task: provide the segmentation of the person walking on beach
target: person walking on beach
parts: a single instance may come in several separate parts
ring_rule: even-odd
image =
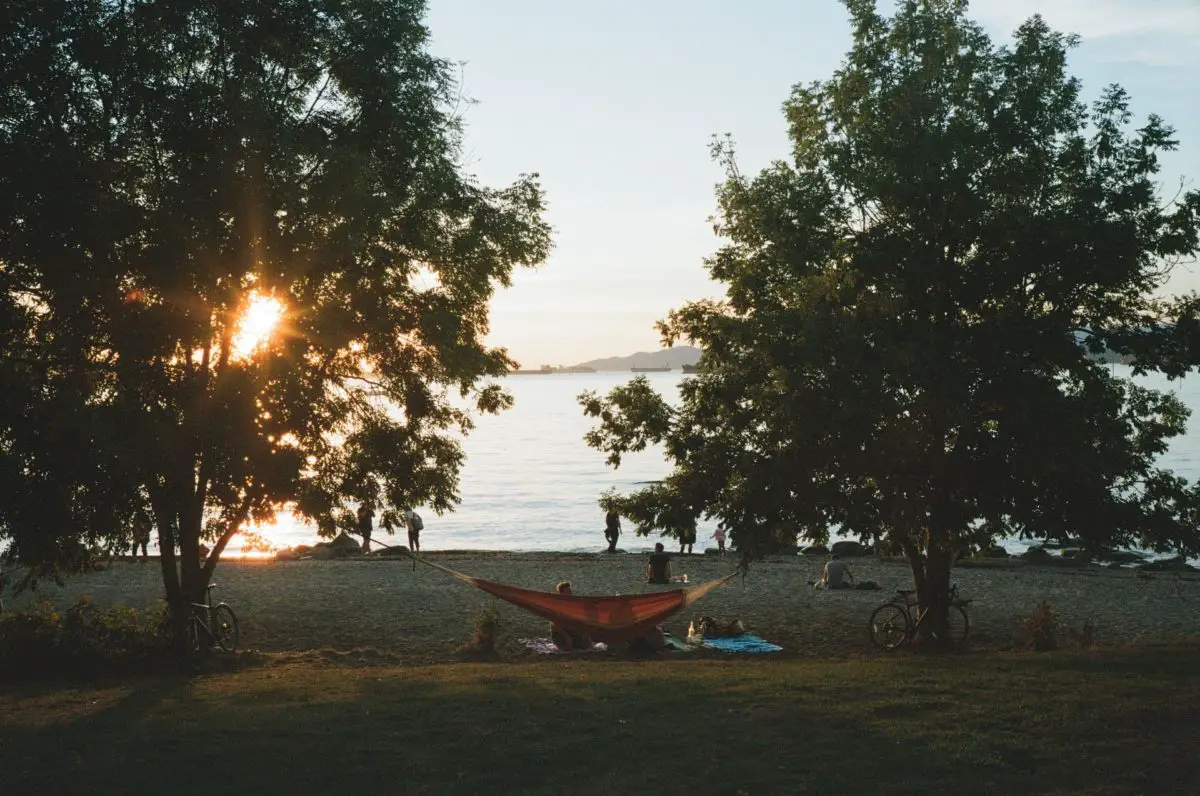
[[[405,510],[403,514],[408,534],[408,545],[411,552],[419,552],[420,548],[419,534],[423,527],[423,521],[418,513],[410,508]]]
[[[369,503],[365,502],[358,509],[357,516],[358,532],[363,537],[362,550],[363,555],[369,554],[370,550],[370,540],[373,528],[373,518],[375,513],[373,508]]]
[[[139,546],[142,552],[141,563],[145,563],[148,559],[148,545],[151,533],[151,524],[150,519],[144,509],[138,509],[133,519],[133,542],[130,556],[137,559],[137,553]]]
[[[718,526],[712,537],[717,543],[720,557],[725,557],[725,550],[726,532],[723,526]]]
[[[606,514],[606,524],[605,537],[608,543],[607,553],[617,553],[617,544],[621,531],[621,527],[619,514],[614,510],[610,508]]]

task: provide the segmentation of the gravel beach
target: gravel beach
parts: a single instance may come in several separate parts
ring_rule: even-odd
[[[265,652],[323,652],[330,655],[381,656],[398,663],[428,663],[456,660],[455,650],[470,636],[475,618],[486,605],[497,605],[503,618],[501,653],[508,658],[528,655],[516,639],[547,634],[547,623],[431,567],[402,558],[372,558],[325,561],[226,561],[218,565],[215,598],[229,602],[240,620],[242,647]],[[1086,620],[1094,624],[1096,644],[1102,647],[1178,640],[1200,636],[1200,572],[1158,572],[1151,575],[1096,567],[1067,568],[1002,561],[957,569],[953,579],[970,605],[972,648],[1001,649],[1021,644],[1021,621],[1042,601],[1048,602],[1059,621],[1060,639],[1065,645]],[[831,658],[878,654],[868,643],[866,628],[871,611],[900,588],[911,588],[911,572],[903,560],[867,558],[849,560],[857,579],[879,581],[883,591],[821,591],[807,585],[820,576],[825,557],[790,556],[756,562],[745,579],[735,579],[665,625],[666,631],[684,637],[690,619],[702,615],[741,620],[748,629],[783,646],[787,656]],[[618,594],[660,589],[642,583],[646,555],[473,552],[427,553],[427,559],[463,573],[550,592],[558,580],[571,580],[576,594]],[[99,605],[155,606],[162,592],[158,562],[117,561],[101,570],[69,578],[62,587],[44,583],[40,593],[61,608],[86,593]],[[692,585],[725,575],[734,568],[734,560],[695,555],[674,557],[674,573],[687,574]],[[9,611],[30,605],[32,594],[5,597]]]

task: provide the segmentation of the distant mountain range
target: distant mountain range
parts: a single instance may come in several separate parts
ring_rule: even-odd
[[[652,352],[638,352],[627,356],[596,359],[580,363],[574,367],[583,368],[591,368],[597,371],[626,371],[634,367],[669,367],[675,370],[681,369],[683,365],[695,365],[700,359],[701,350],[695,347],[684,345]]]

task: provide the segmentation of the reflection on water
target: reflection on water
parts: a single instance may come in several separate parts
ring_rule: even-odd
[[[504,380],[516,400],[513,409],[498,416],[483,416],[465,444],[467,460],[461,475],[461,505],[455,513],[440,517],[423,510],[422,544],[430,549],[478,549],[592,551],[604,548],[604,517],[596,502],[600,493],[612,486],[626,492],[639,482],[660,479],[668,472],[668,465],[658,450],[625,456],[621,469],[613,471],[606,466],[602,455],[588,448],[582,438],[594,423],[583,415],[575,399],[582,390],[606,391],[631,379],[630,373],[526,375]],[[1190,480],[1200,479],[1200,444],[1196,435],[1190,432],[1176,439],[1161,464]],[[274,525],[255,529],[278,547],[315,542],[315,529],[286,514],[281,514]],[[1200,377],[1173,382],[1150,375],[1136,380],[1146,386],[1174,390],[1193,411],[1200,409]],[[646,374],[657,389],[674,397],[683,374],[671,372]],[[650,547],[650,540],[634,537],[626,526],[621,547],[638,550]],[[716,523],[700,523],[697,546],[703,548]],[[377,528],[374,538],[385,543],[404,544],[402,536],[391,537]],[[1114,365],[1117,374],[1128,375],[1129,367]],[[1016,540],[1008,546],[1016,552],[1026,546]]]

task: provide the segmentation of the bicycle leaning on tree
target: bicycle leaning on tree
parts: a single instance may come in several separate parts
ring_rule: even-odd
[[[897,596],[875,609],[869,620],[869,634],[873,644],[883,650],[892,651],[909,642],[917,636],[922,623],[930,613],[928,608],[923,611],[918,610],[918,601],[915,596],[917,590],[897,590]],[[957,648],[964,644],[969,633],[970,624],[966,609],[971,600],[961,599],[956,584],[950,589],[945,632],[950,644]]]
[[[239,639],[237,620],[231,608],[225,602],[212,605],[212,590],[216,587],[217,583],[209,583],[206,588],[206,594],[204,603],[191,603],[191,613],[186,626],[188,648],[195,652],[205,652],[215,646],[227,652],[236,652]]]

